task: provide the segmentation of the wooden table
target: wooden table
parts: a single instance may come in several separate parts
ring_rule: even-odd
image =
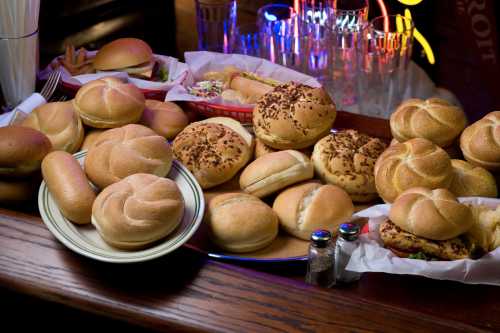
[[[107,317],[160,331],[186,331],[259,332],[264,331],[301,332],[366,331],[399,332],[404,331],[469,332],[500,331],[500,288],[488,286],[475,286],[415,277],[380,274],[365,274],[358,283],[332,289],[322,289],[310,286],[302,282],[305,272],[304,263],[243,266],[209,260],[201,254],[184,247],[166,257],[140,264],[118,265],[96,262],[76,254],[67,249],[52,236],[39,217],[0,208],[0,288]],[[339,113],[339,123],[346,127],[369,121],[362,117]],[[387,138],[387,123],[372,121],[368,131]],[[40,309],[22,309],[26,313]]]

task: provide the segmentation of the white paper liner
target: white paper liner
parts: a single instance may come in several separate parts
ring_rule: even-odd
[[[284,83],[293,81],[314,87],[320,87],[321,85],[315,78],[271,62],[265,59],[239,54],[227,54],[204,51],[198,51],[194,52],[188,52],[184,53],[186,62],[195,81],[203,80],[203,74],[210,71],[221,71],[226,67],[232,65],[246,71],[252,72],[262,77],[268,77]],[[167,94],[165,101],[182,101],[207,102],[225,105],[235,105],[241,107],[251,107],[254,105],[239,103],[235,101],[229,101],[225,100],[220,97],[212,98],[205,98],[189,94],[187,87],[191,84],[187,84],[183,86],[179,85],[172,88]]]
[[[180,86],[192,82],[187,64],[180,62],[175,58],[167,56],[154,54],[154,56],[163,62],[168,69],[168,81],[164,82],[159,82],[144,80],[128,76],[128,74],[124,72],[114,72],[112,71],[100,72],[93,74],[86,74],[74,76],[71,75],[64,66],[60,66],[61,72],[61,78],[63,82],[74,85],[80,86],[90,81],[109,76],[113,76],[118,77],[132,83],[142,89],[162,91],[167,91],[176,86]],[[48,76],[53,70],[50,64],[39,73],[39,79],[46,80]],[[87,51],[87,55],[94,56],[98,51]],[[57,56],[51,63],[57,63]]]
[[[429,261],[413,259],[400,258],[396,256],[389,250],[384,248],[378,232],[378,227],[388,216],[390,204],[380,204],[359,212],[354,215],[369,218],[369,233],[360,236],[360,244],[354,251],[346,268],[347,270],[359,272],[381,272],[395,274],[403,274],[418,275],[441,280],[451,280],[469,284],[481,284],[500,285],[500,247],[477,260],[467,259],[448,261]],[[459,198],[460,202],[476,204],[483,204],[495,209],[500,203],[500,199],[473,197]]]

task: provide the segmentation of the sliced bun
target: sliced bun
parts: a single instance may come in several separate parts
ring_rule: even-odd
[[[181,193],[176,183],[170,179],[148,174],[139,173],[130,176],[104,189],[97,197],[92,208],[92,223],[106,243],[117,248],[131,250],[143,248],[152,243],[170,234],[181,222],[184,212],[184,201]]]
[[[256,105],[253,112],[253,123],[256,136],[265,144],[276,149],[299,149],[311,146],[330,131],[336,116],[336,107],[332,100],[322,88],[315,88],[292,82],[278,86],[261,98]]]
[[[451,182],[453,173],[450,159],[446,152],[441,148],[428,140],[420,138],[415,138],[402,143],[397,143],[390,146],[383,152],[377,160],[374,169],[376,190],[385,202],[393,202],[397,196],[406,190],[414,187],[441,188],[448,188]]]
[[[106,131],[101,134],[97,140],[94,146],[89,149],[85,161],[85,171],[90,180],[97,186],[102,189],[111,184],[117,182],[130,175],[137,173],[146,173],[153,174],[160,177],[164,177],[169,173],[173,159],[173,155],[169,144],[164,138],[158,135],[152,130],[144,126],[136,124],[132,124]]]
[[[37,130],[27,127],[12,125],[13,126],[0,127],[0,176],[24,176],[32,173],[40,169],[40,164],[43,159],[52,149],[51,143],[47,136]]]
[[[489,197],[496,198],[497,196],[497,188],[494,176],[487,170],[481,167],[475,166],[465,161],[454,159],[452,159],[451,162],[453,170],[453,178],[449,190],[458,197],[473,196]]]
[[[389,213],[389,217],[392,222],[403,230],[418,236],[433,240],[447,240],[458,236],[468,231],[473,226],[473,217],[470,209],[466,205],[459,203],[454,195],[448,189],[438,189],[432,190],[421,187],[416,187],[408,190],[404,192],[396,199],[392,205]]]
[[[95,57],[93,63],[94,67],[98,70],[109,70],[118,69],[135,66],[148,62],[152,59],[153,55],[151,48],[147,43],[139,39],[133,38],[120,38],[109,43],[100,48]]]
[[[280,223],[284,230],[294,236],[305,240],[309,240],[312,232],[317,229],[326,229],[336,234],[339,225],[349,219],[354,212],[354,206],[348,194],[340,187],[333,185],[324,185],[317,183],[305,183],[290,187],[279,194],[276,198],[273,205],[273,209],[279,217]]]
[[[240,186],[243,191],[258,197],[264,197],[288,186],[295,183],[312,178],[314,173],[312,164],[307,156],[298,151],[292,150],[286,150],[267,154],[255,160],[244,169],[240,177]]]
[[[128,124],[138,122],[142,115],[145,105],[145,98],[141,91],[135,85],[128,83],[124,83],[119,79],[112,77],[105,77],[100,79],[88,82],[79,89],[73,101],[73,105],[82,119],[83,123],[89,126],[97,128],[113,128],[122,126]]]
[[[441,147],[445,147],[450,146],[466,126],[467,122],[466,116],[462,109],[457,106],[451,104],[446,100],[438,98],[430,98],[426,100],[418,99],[410,99],[403,102],[390,117],[390,125],[392,134],[398,141],[403,142],[418,137],[427,139]]]
[[[207,212],[206,217],[210,230],[210,236],[212,240],[217,246],[226,251],[239,253],[256,251],[269,245],[276,237],[278,233],[278,218],[273,210],[263,202],[254,196],[242,193],[227,193],[213,197],[210,201]]]
[[[377,198],[378,194],[375,187],[374,172],[374,166],[377,159],[387,146],[381,140],[353,130],[343,130],[328,135],[315,144],[312,159],[316,173],[323,181],[342,187],[351,197],[353,201],[360,202],[368,202]]]
[[[168,139],[172,139],[189,124],[189,119],[182,109],[177,104],[170,102],[164,102],[148,99],[145,103],[145,107],[140,123],[154,130],[158,134]]]
[[[42,105],[34,109],[22,123],[22,126],[30,127],[43,133],[48,137],[52,144],[54,150],[62,150],[71,153],[78,151],[82,143],[84,136],[84,130],[80,118],[75,110],[71,101],[65,102],[53,102]]]

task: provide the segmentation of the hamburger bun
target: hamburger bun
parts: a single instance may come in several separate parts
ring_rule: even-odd
[[[189,124],[189,120],[187,116],[179,106],[172,102],[163,102],[149,99],[145,101],[145,106],[140,123],[150,128],[160,135],[168,139],[172,139]]]
[[[153,52],[149,45],[145,42],[136,38],[120,38],[109,43],[100,48],[95,57],[93,63],[96,70],[107,70],[122,69],[139,65],[150,62],[153,57]]]

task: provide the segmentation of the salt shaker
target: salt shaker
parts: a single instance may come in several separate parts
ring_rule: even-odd
[[[306,278],[306,282],[315,285],[328,288],[333,286],[335,283],[334,260],[335,247],[332,241],[332,236],[330,232],[326,230],[316,230],[311,235],[311,243],[309,247],[308,262]]]
[[[359,244],[359,240],[358,238],[360,231],[359,225],[352,223],[344,223],[339,226],[338,232],[338,236],[335,247],[334,263],[335,271],[335,279],[339,282],[347,283],[359,280],[361,274],[357,272],[349,271],[345,269],[353,252]]]

